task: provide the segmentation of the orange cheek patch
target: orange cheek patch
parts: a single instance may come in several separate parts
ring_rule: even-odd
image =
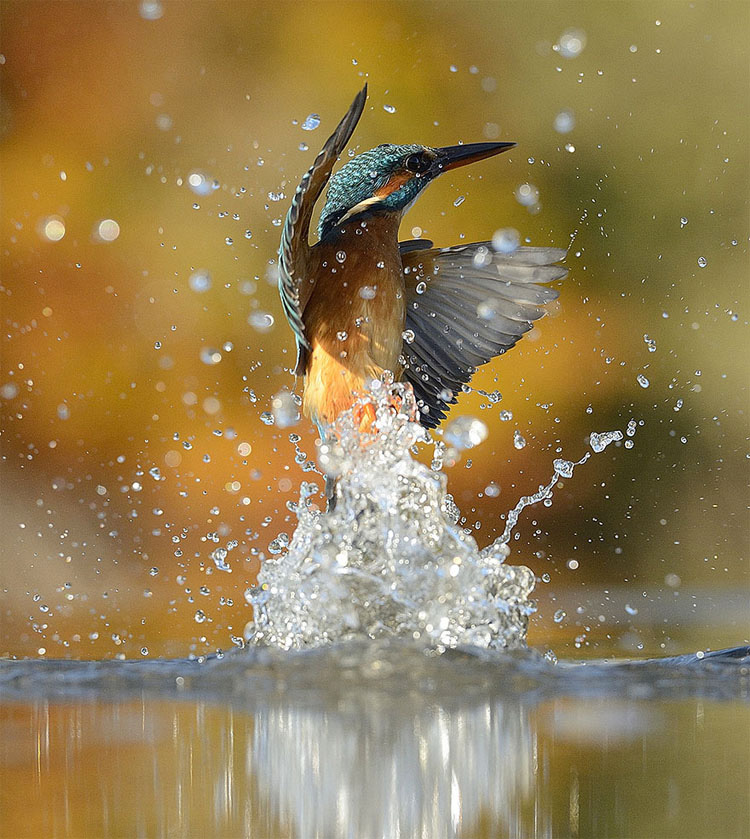
[[[374,191],[374,195],[380,198],[384,198],[396,191],[413,177],[411,173],[404,171],[390,176],[384,185]]]

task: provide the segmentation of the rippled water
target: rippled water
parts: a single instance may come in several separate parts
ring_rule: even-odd
[[[737,739],[750,723],[750,650],[653,661],[554,665],[534,651],[434,650],[393,639],[351,642],[300,652],[254,647],[201,661],[67,662],[41,661],[0,663],[0,705],[4,722],[0,754],[7,835],[60,837],[144,835],[290,837],[511,837],[620,836],[729,837],[746,835],[750,758]],[[17,805],[33,791],[37,804],[31,809]]]

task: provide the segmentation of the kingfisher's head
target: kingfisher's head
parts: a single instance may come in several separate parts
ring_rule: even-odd
[[[318,229],[319,236],[322,240],[338,225],[352,217],[365,213],[389,212],[404,213],[425,187],[441,173],[494,155],[514,147],[515,143],[498,143],[480,143],[434,148],[418,145],[401,145],[385,144],[360,154],[347,163],[331,178]]]

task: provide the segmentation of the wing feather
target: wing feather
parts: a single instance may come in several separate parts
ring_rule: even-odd
[[[309,293],[305,294],[302,285],[307,279],[304,274],[309,245],[308,240],[310,224],[315,204],[330,178],[333,166],[348,142],[362,114],[367,96],[367,84],[355,98],[349,109],[323,147],[311,167],[303,177],[296,191],[287,215],[282,233],[279,254],[279,289],[283,310],[295,335],[298,352],[295,373],[304,373],[307,355],[311,348],[305,334],[302,315]]]
[[[414,334],[414,339],[403,344],[402,354],[405,364],[403,378],[411,383],[420,406],[421,423],[426,427],[435,427],[445,418],[449,405],[456,402],[456,395],[470,379],[477,367],[510,349],[545,311],[544,306],[558,297],[558,291],[537,283],[548,283],[566,277],[567,269],[556,264],[567,252],[558,248],[522,247],[509,254],[495,253],[488,241],[441,249],[414,246],[410,241],[401,249],[407,295],[406,328]]]

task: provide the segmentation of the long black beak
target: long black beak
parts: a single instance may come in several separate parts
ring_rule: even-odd
[[[477,143],[452,146],[435,149],[437,156],[432,167],[435,174],[437,174],[487,158],[506,151],[516,146],[514,142],[496,142],[492,143]]]

